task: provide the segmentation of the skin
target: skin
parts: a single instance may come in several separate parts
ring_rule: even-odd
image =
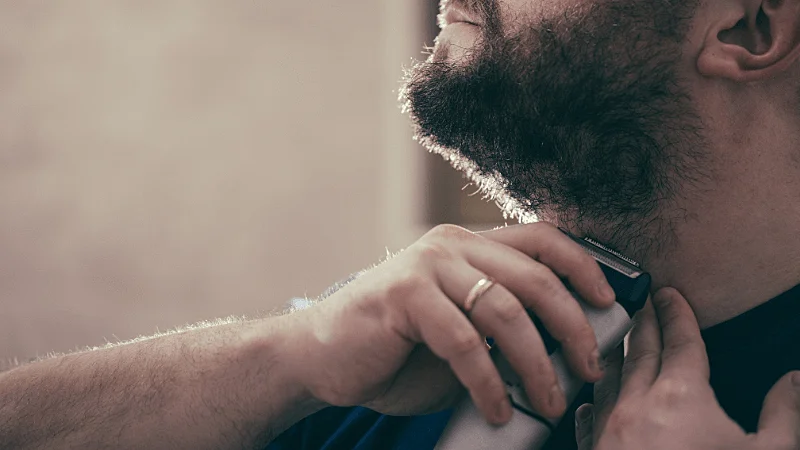
[[[242,448],[263,444],[300,419],[328,405],[346,406],[363,405],[385,414],[412,415],[443,410],[469,395],[490,423],[504,423],[512,413],[482,337],[492,335],[522,378],[531,401],[541,414],[558,417],[565,410],[563,395],[553,389],[554,377],[540,339],[523,308],[534,311],[563,346],[571,368],[588,382],[602,379],[594,338],[576,304],[558,278],[565,277],[585,300],[601,308],[614,301],[601,290],[606,284],[597,264],[549,223],[536,223],[476,234],[454,226],[439,226],[392,259],[377,266],[311,309],[282,317],[212,327],[31,364],[0,375],[0,444],[20,449],[110,447],[153,448]],[[669,314],[675,318],[696,315],[700,325],[678,327],[677,342],[693,342],[668,352],[673,362],[661,364],[684,372],[700,361],[697,330],[730,318],[787,290],[800,280],[800,240],[796,239],[798,175],[796,103],[799,1],[710,0],[699,5],[684,43],[678,68],[703,126],[703,154],[713,177],[659,206],[658,215],[671,218],[669,248],[626,247],[610,224],[584,216],[580,221],[555,205],[542,204],[539,213],[578,234],[589,233],[631,252],[655,276],[655,292],[668,285],[677,287],[689,302]],[[657,405],[677,417],[699,406],[687,401],[653,405],[651,396],[628,397],[622,382],[617,407],[592,428],[598,444],[620,449],[642,447],[625,424],[624,412]],[[734,436],[740,449],[758,448],[751,437],[736,435],[720,409],[705,403],[707,411],[693,423],[726,446]],[[530,20],[557,13],[578,2],[519,2],[500,2],[500,18]],[[467,57],[475,29],[462,27],[444,32],[457,44],[446,58]],[[469,313],[461,309],[470,287],[487,274],[498,280]],[[769,427],[760,442],[797,443],[793,425]],[[663,446],[680,436],[685,448],[709,448],[692,439],[697,428],[679,427],[664,434]],[[790,412],[798,409],[784,380],[771,405]],[[709,394],[703,371],[685,386]],[[662,239],[645,227],[636,231],[642,243]],[[674,341],[670,327],[661,332],[664,347]]]
[[[482,337],[492,335],[525,384],[533,405],[543,414],[554,418],[564,413],[565,403],[540,337],[524,308],[534,311],[555,338],[561,341],[571,368],[589,382],[602,378],[595,336],[579,306],[558,277],[565,277],[582,297],[599,308],[611,305],[615,297],[596,262],[577,244],[550,224],[539,223],[505,228],[477,234],[456,226],[438,226],[397,256],[372,269],[313,308],[286,316],[195,330],[93,352],[65,356],[25,366],[0,375],[0,443],[18,449],[93,447],[170,448],[255,448],[266,443],[295,422],[326,406],[365,406],[390,415],[418,415],[452,407],[468,393],[491,423],[504,423],[512,413],[503,385]],[[499,282],[484,295],[468,315],[460,308],[475,280],[489,275]]]
[[[756,306],[791,288],[800,281],[800,242],[795,238],[800,212],[797,201],[800,190],[800,146],[800,121],[797,116],[798,68],[797,59],[800,54],[800,3],[793,1],[767,2],[737,0],[704,2],[694,21],[694,28],[685,44],[685,68],[697,107],[706,124],[711,149],[715,155],[717,177],[706,195],[685,201],[684,206],[693,218],[675,230],[681,238],[668,260],[647,261],[648,266],[657,276],[657,286],[670,285],[680,290],[689,300],[702,328],[722,322]],[[767,40],[753,23],[760,11],[771,19],[770,45],[754,47],[745,42]],[[747,27],[735,29],[741,19],[748,23]]]
[[[453,226],[439,226],[396,257],[364,275],[315,308],[295,315],[299,321],[293,351],[305,353],[300,365],[293,370],[315,398],[334,405],[362,405],[389,415],[410,415],[435,412],[452,405],[465,394],[464,387],[490,423],[503,423],[510,418],[511,411],[504,385],[489,356],[483,337],[491,335],[522,379],[531,401],[540,413],[553,418],[562,415],[567,406],[541,339],[523,307],[535,311],[554,338],[562,342],[570,367],[588,381],[601,379],[602,373],[594,335],[578,305],[556,275],[567,278],[584,299],[599,307],[610,306],[614,297],[597,263],[569,238],[550,225],[543,223],[505,228],[478,234]],[[460,309],[474,281],[489,275],[499,283],[484,294],[468,316]],[[308,363],[326,370],[309,370]]]
[[[795,449],[800,443],[800,374],[788,374],[778,381],[766,397],[759,421],[759,432],[748,435],[722,411],[708,383],[709,364],[697,322],[686,300],[675,289],[663,289],[638,316],[630,337],[628,351],[623,359],[622,348],[609,358],[606,376],[596,386],[597,405],[583,405],[576,413],[576,437],[580,450],[599,450],[637,448],[660,449]]]
[[[800,210],[797,206],[800,189],[800,121],[798,117],[800,34],[800,4],[796,1],[716,0],[699,2],[688,24],[690,28],[679,45],[681,53],[673,68],[681,80],[680,88],[689,98],[692,117],[676,125],[700,127],[697,137],[682,138],[686,146],[677,152],[686,156],[689,149],[697,149],[699,156],[688,159],[686,167],[653,167],[656,174],[673,183],[669,192],[642,191],[653,197],[628,217],[616,221],[563,198],[555,205],[542,193],[532,195],[539,203],[531,212],[578,235],[589,234],[641,262],[654,275],[654,289],[673,286],[685,294],[704,329],[741,314],[787,290],[800,282],[800,241],[796,240]],[[504,0],[496,2],[505,37],[569,11],[609,3],[571,0],[532,1]],[[474,52],[481,47],[488,25],[474,26],[459,24],[443,28],[433,60],[458,68],[475,66]],[[442,127],[421,132],[422,141],[434,149]],[[670,14],[668,3],[659,3],[659,14]],[[692,183],[679,178],[688,174],[694,176]],[[507,155],[499,151],[491,157],[501,158]],[[415,118],[413,92],[410,105]],[[562,178],[569,175],[568,171],[557,172]],[[629,193],[619,188],[621,198]],[[452,118],[454,124],[464,119]]]
[[[31,364],[0,374],[0,449],[146,448],[159,449],[184,448],[216,449],[225,448],[255,448],[269,441],[274,433],[325,406],[307,394],[301,386],[291,381],[291,374],[281,370],[278,355],[288,336],[286,318],[276,318],[268,321],[241,322],[187,331],[87,352],[68,355]]]

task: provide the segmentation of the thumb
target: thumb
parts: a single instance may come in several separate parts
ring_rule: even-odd
[[[410,416],[430,414],[454,407],[469,394],[451,370],[447,362],[438,358],[429,348],[423,345],[417,345],[406,361],[404,367],[397,372],[391,382],[382,393],[366,403],[360,405],[386,415],[399,416]]]
[[[791,449],[800,448],[800,370],[786,375],[777,382],[769,392],[765,399],[759,421],[758,432],[758,440],[765,443],[768,448],[784,448]]]

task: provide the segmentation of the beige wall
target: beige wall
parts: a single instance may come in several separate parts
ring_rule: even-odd
[[[295,296],[314,296],[332,282],[381,258],[387,246],[396,249],[418,234],[420,185],[416,181],[418,162],[407,126],[395,104],[400,67],[417,51],[415,1],[336,0],[331,2],[174,0],[84,0],[80,2],[0,2],[0,357],[25,357],[131,337],[201,319],[273,308]]]

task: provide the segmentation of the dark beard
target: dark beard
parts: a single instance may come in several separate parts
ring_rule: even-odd
[[[642,260],[662,250],[669,241],[674,220],[682,220],[678,199],[688,193],[688,188],[709,176],[703,171],[707,154],[701,134],[701,122],[678,75],[682,46],[696,7],[695,2],[687,0],[677,7],[664,2],[642,2],[638,0],[617,0],[571,9],[558,17],[527,25],[523,32],[508,36],[497,21],[495,1],[488,2],[482,39],[471,52],[468,64],[446,62],[447,46],[439,47],[429,60],[411,69],[401,95],[416,127],[416,137],[430,150],[441,154],[502,205],[508,215],[528,222],[542,217],[583,234],[592,235]]]

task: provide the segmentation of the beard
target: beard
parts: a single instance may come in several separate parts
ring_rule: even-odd
[[[642,2],[638,0],[614,0],[571,8],[556,17],[516,25],[512,34],[500,22],[496,0],[491,0],[476,8],[484,22],[479,40],[462,61],[448,61],[448,45],[440,43],[427,62],[417,64],[407,73],[401,99],[415,126],[416,138],[431,151],[441,154],[503,208],[505,216],[525,222],[548,220],[579,234],[592,236],[631,256],[644,260],[664,252],[673,236],[675,223],[686,218],[680,201],[708,178],[707,148],[702,137],[701,121],[679,74],[683,45],[697,2],[686,0],[677,7],[666,2]]]

